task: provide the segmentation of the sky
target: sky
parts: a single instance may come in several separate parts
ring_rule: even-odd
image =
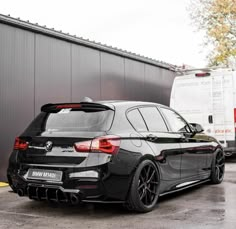
[[[200,32],[192,25],[187,8],[191,0],[93,0],[21,0],[0,0],[0,14],[8,15],[9,14],[13,17],[25,20],[52,28],[94,41],[113,46],[119,48],[161,61],[176,65],[182,66],[183,64],[195,67],[205,67],[207,64],[207,51],[203,45],[203,32]]]

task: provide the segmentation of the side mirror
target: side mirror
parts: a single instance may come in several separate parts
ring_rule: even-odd
[[[190,123],[190,124],[194,129],[196,132],[196,133],[200,133],[204,131],[204,129],[200,124],[194,123]]]

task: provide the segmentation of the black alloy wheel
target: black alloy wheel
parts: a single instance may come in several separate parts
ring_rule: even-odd
[[[222,182],[224,176],[225,166],[225,157],[223,151],[220,150],[216,155],[216,156],[213,161],[212,165],[212,169],[211,180],[213,184],[218,184]]]
[[[158,199],[159,191],[160,178],[158,170],[155,164],[150,160],[145,160],[140,163],[140,164],[137,169],[134,176],[130,191],[128,202],[128,207],[133,210],[140,212],[148,212],[152,210],[155,206]]]

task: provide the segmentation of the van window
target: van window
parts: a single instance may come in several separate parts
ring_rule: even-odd
[[[161,108],[161,110],[166,118],[170,126],[172,131],[175,132],[187,132],[186,128],[188,127],[187,123],[184,121],[182,117],[172,110],[164,108]],[[190,132],[190,131],[191,130],[187,131]]]
[[[157,109],[156,107],[143,107],[139,109],[147,125],[149,131],[162,132],[168,132],[167,127],[160,113]]]
[[[147,128],[145,123],[140,113],[137,109],[132,109],[134,110],[129,111],[127,115],[128,119],[133,127],[136,131],[147,131]]]

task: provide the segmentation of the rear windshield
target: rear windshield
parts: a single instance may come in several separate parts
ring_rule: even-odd
[[[68,132],[83,131],[93,132],[102,131],[106,131],[110,129],[114,115],[114,111],[110,110],[91,110],[87,111],[79,110],[63,109],[55,113],[51,113],[41,112],[29,126],[25,131],[24,134],[35,133],[41,133],[45,131],[50,132],[60,132],[64,131]]]

